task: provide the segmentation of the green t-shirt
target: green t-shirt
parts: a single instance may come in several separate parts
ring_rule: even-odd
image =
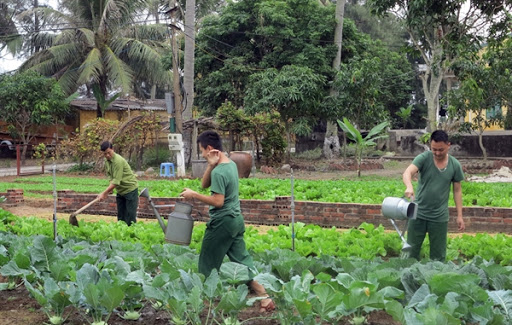
[[[109,178],[111,183],[116,185],[116,192],[120,195],[124,195],[128,193],[133,191],[138,188],[138,183],[136,177],[128,163],[124,158],[116,153],[115,153],[110,161],[105,158],[105,169],[106,173]]]
[[[241,215],[239,196],[239,187],[238,172],[236,164],[232,161],[228,163],[222,163],[217,165],[211,172],[211,186],[210,190],[212,193],[223,194],[224,196],[224,204],[220,209],[210,205],[209,212],[210,218],[217,218],[227,216],[236,217]]]
[[[445,169],[439,170],[435,165],[432,151],[426,151],[415,158],[412,163],[417,167],[419,171],[418,186],[415,200],[418,205],[418,209],[417,218],[439,222],[445,222],[449,220],[448,202],[452,183],[464,181],[464,174],[461,165],[457,159],[449,155],[448,163]]]

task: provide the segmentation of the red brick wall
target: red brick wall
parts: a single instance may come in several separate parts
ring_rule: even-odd
[[[392,229],[391,222],[381,215],[381,205],[360,204],[326,203],[303,201],[296,201],[293,214],[295,222],[312,223],[322,226],[344,228],[356,227],[365,222],[377,225],[382,224],[387,228]],[[272,225],[288,224],[292,222],[291,197],[276,197],[274,201],[264,200],[241,200],[241,207],[246,223]],[[463,212],[466,224],[466,232],[495,232],[512,233],[512,208],[464,207]],[[94,199],[98,194],[81,194],[68,190],[58,192],[57,212],[62,213],[72,213]],[[82,213],[116,216],[116,205],[115,196],[109,196],[107,200],[94,204]],[[194,206],[192,216],[197,220],[208,221],[208,206],[198,201],[186,201]],[[138,213],[139,218],[156,218],[146,198],[140,198]],[[178,201],[186,202],[181,198],[152,198],[154,205],[171,205]],[[6,197],[23,203],[23,190],[8,190]],[[451,207],[450,214],[449,231],[457,232],[456,217],[456,209]],[[163,218],[172,212],[173,207],[157,207],[158,212]],[[403,221],[397,221],[398,226],[403,229]]]
[[[7,200],[2,204],[6,206],[18,206],[18,205],[23,203],[24,201],[24,197],[23,190],[21,189],[8,189],[7,192],[0,192],[0,196],[4,196]]]

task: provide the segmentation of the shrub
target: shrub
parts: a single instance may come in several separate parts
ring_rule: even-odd
[[[300,159],[313,160],[317,160],[321,158],[323,153],[322,152],[322,148],[320,147],[318,147],[312,150],[307,150],[303,152],[297,153],[295,155],[296,158]]]
[[[153,147],[146,149],[143,156],[143,167],[145,168],[158,166],[162,163],[165,162],[169,162],[171,159],[174,160],[174,157],[171,158],[171,153],[168,149],[168,148],[163,147],[159,147],[157,151],[156,148]]]
[[[67,172],[76,172],[80,173],[84,172],[88,172],[93,170],[95,166],[95,163],[80,163],[82,164],[78,164],[74,165],[67,169]]]

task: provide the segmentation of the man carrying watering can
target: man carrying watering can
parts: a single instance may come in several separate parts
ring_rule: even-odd
[[[187,199],[196,199],[211,206],[209,212],[210,218],[203,239],[198,268],[205,276],[209,276],[214,267],[218,271],[226,254],[231,261],[246,265],[249,269],[249,274],[252,279],[254,267],[252,258],[247,251],[244,239],[245,226],[243,217],[241,213],[239,197],[239,185],[237,165],[222,152],[222,144],[220,136],[215,131],[205,131],[197,139],[203,157],[207,160],[208,164],[202,179],[202,188],[210,187],[211,195],[203,195],[187,188],[180,195]],[[259,296],[267,298],[260,301],[260,312],[271,311],[275,308],[274,303],[267,295],[264,287],[255,280],[251,280],[248,285]]]
[[[458,231],[463,231],[465,227],[462,214],[462,195],[461,182],[464,178],[462,167],[458,160],[448,154],[450,144],[447,133],[441,130],[436,130],[431,134],[430,145],[431,150],[418,155],[403,173],[403,182],[406,187],[405,196],[409,198],[415,198],[418,205],[417,219],[409,220],[407,241],[412,247],[409,256],[419,260],[421,247],[427,232],[430,240],[430,259],[444,261],[446,257],[446,249],[449,214],[448,204],[450,189],[453,183],[453,193],[457,214]],[[419,172],[417,193],[415,194],[412,182],[413,176]]]
[[[101,144],[100,148],[104,155],[105,159],[105,171],[110,180],[110,185],[97,197],[101,200],[105,199],[115,188],[117,193],[116,199],[117,207],[117,215],[118,221],[125,221],[130,227],[131,223],[136,223],[136,219],[138,204],[138,183],[136,177],[128,163],[124,158],[114,152],[112,142],[106,141]]]

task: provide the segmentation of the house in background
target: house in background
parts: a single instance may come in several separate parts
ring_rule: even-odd
[[[105,111],[104,119],[123,121],[139,115],[143,112],[154,112],[159,116],[166,126],[169,122],[170,115],[169,113],[164,99],[146,100],[144,101],[136,99],[116,99]],[[97,118],[97,103],[95,99],[76,99],[71,102],[71,108],[76,112],[77,120],[77,126],[80,132],[81,132],[86,124]],[[166,132],[164,137],[167,137]]]
[[[501,114],[504,118],[508,113],[508,111],[506,106],[502,106],[501,103],[497,104],[493,107],[484,110],[482,114],[485,114],[485,118],[488,120],[493,118]],[[500,125],[495,124],[487,128],[485,128],[485,131],[503,131],[504,129],[504,125],[500,126]],[[476,115],[474,112],[469,111],[466,115],[464,119],[465,122],[472,122],[474,119]]]

